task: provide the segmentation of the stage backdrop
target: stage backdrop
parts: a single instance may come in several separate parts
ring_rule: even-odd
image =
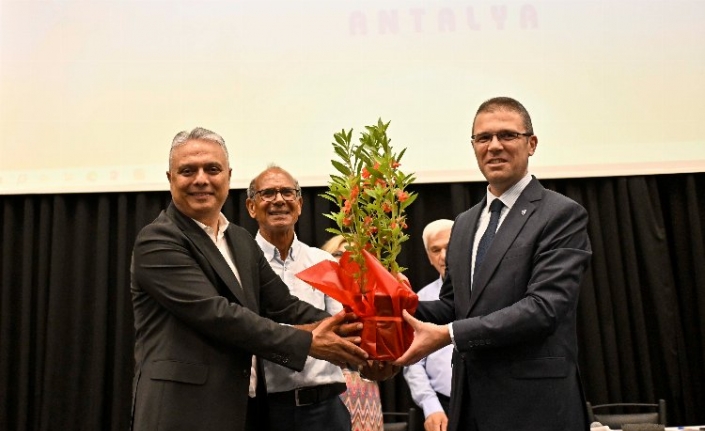
[[[180,130],[203,126],[223,134],[230,149],[234,176],[231,187],[241,188],[270,162],[278,162],[299,175],[303,186],[324,186],[331,172],[332,134],[345,127],[359,130],[380,118],[391,123],[389,133],[396,148],[408,147],[403,167],[425,183],[481,180],[471,153],[470,136],[474,110],[484,99],[506,94],[521,100],[533,115],[540,148],[531,163],[533,173],[542,178],[580,177],[705,171],[705,142],[701,118],[705,108],[705,1],[569,0],[386,0],[90,1],[0,1],[0,6],[0,194],[165,190],[166,153],[172,137]]]

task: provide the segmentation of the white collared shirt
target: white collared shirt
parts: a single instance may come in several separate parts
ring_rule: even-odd
[[[194,220],[208,235],[213,241],[225,259],[239,283],[241,283],[239,273],[234,263],[232,252],[229,247],[225,238],[225,232],[230,223],[224,215],[225,214],[220,213],[218,223],[218,231],[217,233],[210,227],[196,220]]]
[[[491,214],[489,209],[492,202],[496,199],[500,199],[504,205],[501,211],[497,231],[499,231],[502,223],[520,195],[533,178],[528,172],[523,178],[506,191],[501,196],[495,197],[487,188],[486,203],[485,207],[481,210],[481,214],[478,223],[474,239],[472,251],[471,270],[471,283],[474,278],[475,260],[478,246],[481,239],[489,224]]]
[[[231,269],[238,282],[242,286],[241,280],[237,268],[234,263],[232,252],[229,247],[225,238],[225,232],[230,223],[224,215],[220,212],[218,222],[218,231],[216,232],[209,226],[206,225],[197,220],[193,219],[208,235],[211,240],[213,241]],[[254,398],[256,394],[257,379],[256,356],[252,355],[252,362],[249,389],[248,393],[250,397]]]
[[[490,217],[490,213],[489,209],[491,204],[494,199],[500,199],[504,205],[501,212],[497,230],[498,231],[502,223],[520,195],[532,180],[532,176],[528,172],[523,178],[511,187],[500,196],[496,197],[490,192],[488,186],[486,194],[486,205],[481,211],[481,215],[477,227],[474,239],[470,264],[471,278],[470,276],[471,288],[474,280],[474,270],[476,253],[481,238],[489,224]],[[452,344],[455,346],[455,341],[453,327],[453,321],[447,325]]]
[[[296,236],[287,254],[286,260],[282,261],[279,251],[276,247],[264,239],[258,231],[255,239],[262,249],[266,258],[273,269],[287,285],[292,294],[318,308],[334,314],[343,309],[341,304],[296,277],[295,274],[324,260],[335,260],[331,254],[315,247],[311,247],[299,241]],[[268,393],[272,393],[292,390],[298,388],[315,386],[332,383],[346,383],[341,368],[323,360],[316,359],[309,356],[306,361],[303,370],[298,372],[277,364],[264,360],[264,367]]]

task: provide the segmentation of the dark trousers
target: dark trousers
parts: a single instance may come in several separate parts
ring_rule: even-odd
[[[263,399],[263,397],[256,397],[254,398],[248,398],[247,415],[245,425],[245,431],[258,431],[265,430],[267,425],[266,418],[267,420],[267,404]]]
[[[299,406],[289,403],[281,403],[269,401],[268,409],[269,415],[270,431],[351,431],[351,420],[350,413],[341,400],[340,396],[336,395],[335,396],[313,404],[303,406]]]

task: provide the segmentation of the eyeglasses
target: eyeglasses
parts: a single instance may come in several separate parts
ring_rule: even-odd
[[[495,135],[500,143],[509,143],[516,140],[521,136],[529,137],[533,135],[533,133],[523,133],[511,131],[502,131],[495,133],[482,133],[475,135],[471,135],[472,143],[482,145],[489,144],[492,140]]]
[[[277,194],[280,194],[283,200],[288,201],[293,201],[298,197],[300,193],[300,189],[292,188],[267,188],[255,192],[255,196],[259,194],[261,199],[266,202],[270,202],[276,199]]]

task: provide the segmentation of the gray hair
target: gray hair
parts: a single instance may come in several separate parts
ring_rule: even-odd
[[[452,228],[454,221],[447,219],[439,219],[434,221],[427,224],[423,231],[422,236],[424,247],[427,248],[429,238],[434,235],[441,231]]]
[[[252,179],[248,187],[247,192],[247,199],[254,199],[256,191],[255,186],[257,181],[261,176],[267,172],[274,170],[280,171],[290,177],[294,183],[294,187],[296,190],[300,190],[299,181],[291,175],[288,171],[273,163],[268,165],[266,169],[258,174],[255,178]],[[297,193],[300,194],[300,191]]]
[[[488,113],[502,110],[516,112],[522,117],[526,133],[534,134],[531,118],[526,108],[518,101],[512,98],[506,97],[495,97],[484,102],[480,105],[476,113],[475,118],[473,121],[473,128],[472,133],[475,134],[474,127],[476,118],[481,113],[489,112]]]
[[[226,156],[226,160],[229,164],[229,154],[223,138],[218,134],[205,128],[197,127],[190,131],[191,132],[185,130],[177,133],[172,142],[169,154],[169,166],[171,170],[171,167],[174,149],[182,145],[191,140],[203,140],[217,143],[223,150]]]

